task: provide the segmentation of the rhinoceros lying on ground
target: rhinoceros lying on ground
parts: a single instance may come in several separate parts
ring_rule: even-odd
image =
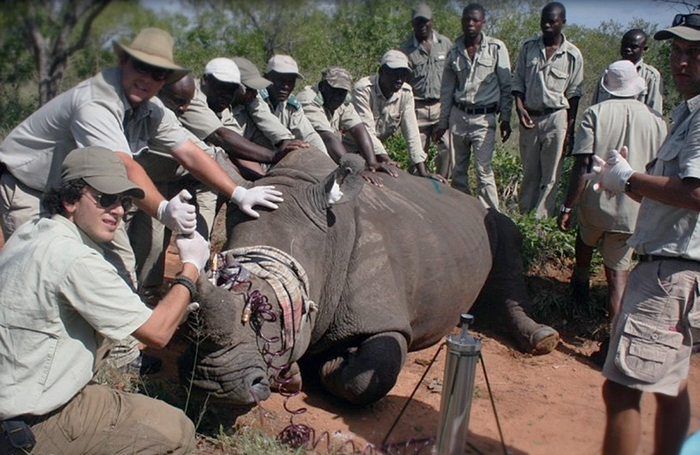
[[[527,300],[520,254],[520,235],[514,223],[496,211],[487,211],[476,199],[431,180],[400,173],[398,179],[383,175],[384,188],[364,184],[358,173],[365,165],[359,156],[347,155],[339,167],[319,152],[308,150],[294,152],[280,161],[258,185],[275,185],[285,196],[278,210],[262,212],[259,220],[239,217],[230,233],[228,260],[234,256],[254,273],[244,281],[245,271],[229,291],[199,279],[199,342],[181,358],[181,374],[193,378],[195,387],[235,404],[246,405],[268,398],[278,372],[302,357],[314,360],[323,386],[334,395],[360,405],[381,399],[394,385],[408,351],[423,349],[440,341],[459,322],[459,314],[470,309],[479,296],[498,315],[500,326],[514,334],[524,350],[542,354],[554,350],[560,337],[554,329],[532,321],[519,305]]]

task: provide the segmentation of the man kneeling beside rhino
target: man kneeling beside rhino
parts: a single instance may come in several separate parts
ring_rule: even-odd
[[[385,396],[394,385],[408,352],[423,349],[440,341],[459,322],[459,316],[480,299],[506,331],[511,333],[524,351],[542,354],[554,350],[560,338],[556,330],[531,320],[521,308],[527,301],[520,251],[520,233],[512,221],[500,213],[485,209],[478,200],[437,182],[401,174],[398,179],[387,179],[383,188],[366,185],[358,174],[365,168],[361,157],[349,154],[337,166],[322,153],[309,149],[288,154],[256,185],[273,185],[286,196],[278,210],[261,212],[261,219],[253,223],[241,213],[231,221],[227,254],[222,256],[213,280],[224,286],[216,287],[204,278],[198,283],[201,308],[197,318],[197,341],[181,359],[181,374],[197,388],[237,405],[251,405],[268,397],[271,389],[288,380],[299,386],[297,362],[304,355],[304,364],[314,365],[324,387],[333,394],[355,404],[368,404]]]

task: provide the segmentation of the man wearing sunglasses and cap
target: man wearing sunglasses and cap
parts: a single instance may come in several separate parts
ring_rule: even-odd
[[[433,179],[443,183],[447,181],[439,174],[429,173],[426,166],[427,155],[423,149],[416,117],[414,99],[411,86],[406,82],[410,76],[411,71],[407,56],[402,51],[390,50],[383,55],[378,74],[360,79],[355,85],[352,92],[353,103],[371,138],[375,155],[388,155],[383,142],[400,129],[407,144],[410,170],[419,176]],[[350,150],[358,148],[351,145]]]
[[[271,111],[290,132],[298,139],[308,143],[310,147],[316,148],[324,153],[328,154],[324,143],[303,112],[301,105],[293,93],[297,79],[305,78],[300,74],[296,61],[291,56],[285,55],[274,55],[268,61],[264,78],[272,83],[266,88],[259,90],[260,97],[267,103]]]
[[[70,151],[59,168],[59,179],[48,191],[42,201],[48,216],[23,224],[5,244],[0,254],[0,363],[4,366],[0,379],[0,419],[5,428],[13,428],[16,433],[0,432],[0,453],[9,453],[12,439],[22,432],[29,443],[33,432],[36,444],[32,452],[36,454],[188,454],[194,449],[194,426],[182,411],[163,402],[140,394],[125,393],[91,381],[111,342],[132,335],[149,346],[164,348],[186,316],[196,289],[195,283],[210,254],[208,243],[198,234],[178,237],[177,242],[182,268],[169,292],[153,310],[147,308],[103,256],[101,248],[113,239],[132,200],[141,200],[146,193],[128,178],[126,168],[117,153],[97,145]]]
[[[395,178],[399,174],[392,168],[395,164],[387,154],[376,155],[371,136],[357,112],[348,95],[352,88],[352,77],[348,71],[339,67],[330,67],[322,70],[321,81],[315,86],[307,86],[296,96],[303,108],[305,114],[322,139],[330,156],[335,162],[339,162],[341,156],[347,153],[346,145],[351,145],[360,151],[367,164],[367,169],[361,173],[364,180],[376,186],[383,187],[383,180],[374,173],[379,171],[384,172]]]
[[[15,128],[0,146],[0,160],[7,170],[0,179],[0,219],[6,240],[25,221],[38,217],[40,212],[39,202],[43,191],[58,181],[61,163],[69,151],[76,147],[99,145],[115,151],[126,167],[129,178],[144,190],[146,196],[137,202],[140,209],[162,222],[174,232],[189,234],[194,232],[196,221],[194,208],[183,193],[166,202],[146,172],[133,158],[144,150],[152,148],[172,155],[196,178],[239,205],[254,218],[257,214],[250,207],[259,204],[273,209],[280,200],[280,193],[268,188],[245,189],[236,185],[210,156],[188,139],[185,130],[155,96],[165,83],[176,81],[190,71],[173,62],[173,39],[167,32],[154,28],[147,28],[140,31],[129,46],[115,42],[114,48],[119,60],[118,67],[109,68],[50,101]],[[125,231],[122,227],[106,250],[117,253],[113,259],[127,278],[134,273],[134,260]]]
[[[675,85],[685,100],[672,111],[672,129],[658,151],[657,158],[648,165],[646,173],[635,171],[626,160],[627,148],[622,148],[607,160],[594,159],[592,172],[588,177],[596,187],[615,195],[622,194],[641,201],[635,231],[628,243],[637,251],[639,262],[630,274],[621,309],[612,333],[609,353],[603,371],[606,381],[603,386],[603,395],[606,405],[607,421],[603,450],[604,455],[626,455],[635,453],[639,445],[641,430],[640,400],[644,392],[653,393],[656,399],[655,439],[653,454],[678,454],[690,424],[690,403],[687,378],[694,336],[700,326],[700,199],[700,9],[689,14],[676,16],[672,26],[655,34],[657,40],[672,40],[670,48],[670,67]]]

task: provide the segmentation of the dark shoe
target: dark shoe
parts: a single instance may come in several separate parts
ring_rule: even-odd
[[[142,376],[147,375],[154,374],[158,372],[162,369],[162,362],[159,358],[141,353],[139,356],[128,365],[129,372],[133,374]]]

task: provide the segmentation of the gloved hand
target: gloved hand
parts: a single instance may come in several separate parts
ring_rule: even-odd
[[[209,243],[196,231],[189,236],[181,235],[176,236],[176,245],[178,249],[180,259],[182,263],[190,263],[196,266],[198,270],[202,270],[205,266],[210,256],[210,250]]]
[[[599,192],[605,190],[609,198],[624,192],[626,182],[634,172],[627,161],[628,151],[627,147],[623,146],[620,151],[613,150],[611,155],[607,161],[593,154],[593,164],[591,173],[584,174],[584,178],[592,182],[594,191]]]
[[[261,186],[248,189],[238,186],[234,191],[230,199],[233,202],[245,213],[254,218],[259,218],[260,214],[251,209],[254,205],[259,205],[273,209],[279,208],[276,203],[283,202],[282,193],[278,191],[274,190],[274,186]]]
[[[176,234],[181,234],[188,235],[195,232],[196,224],[196,214],[194,205],[186,203],[193,198],[187,190],[183,190],[169,201],[162,201],[159,206],[157,212],[157,219]]]

